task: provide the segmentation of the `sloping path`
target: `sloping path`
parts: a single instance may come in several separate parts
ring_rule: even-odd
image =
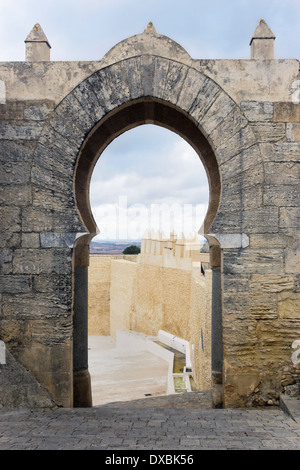
[[[124,404],[116,403],[88,409],[70,409],[60,408],[52,410],[18,410],[0,409],[0,450],[40,450],[44,449],[55,450],[97,450],[114,451],[115,456],[122,455],[121,450],[130,451],[127,455],[135,455],[133,451],[158,451],[164,454],[172,450],[195,455],[200,450],[300,450],[300,420],[296,420],[278,408],[267,408],[250,410],[240,409],[219,409],[195,408],[198,399],[198,406],[201,401],[196,391],[189,394],[166,397],[148,398]],[[106,454],[99,454],[97,463],[101,464]],[[149,454],[142,454],[146,460]]]

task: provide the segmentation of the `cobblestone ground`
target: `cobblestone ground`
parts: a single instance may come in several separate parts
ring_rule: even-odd
[[[172,402],[167,409],[162,403],[154,407],[150,400],[144,407],[145,400],[121,405],[117,404],[87,409],[72,409],[60,408],[52,410],[0,409],[0,450],[100,450],[115,451],[114,455],[118,455],[117,451],[153,450],[160,451],[172,450],[177,451],[218,450],[251,450],[300,450],[300,422],[295,420],[279,408],[247,409],[208,409],[194,408],[192,403],[190,408],[174,408]]]

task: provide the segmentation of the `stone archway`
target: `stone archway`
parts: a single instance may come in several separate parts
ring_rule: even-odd
[[[260,153],[252,130],[236,104],[214,81],[192,67],[172,59],[144,54],[123,60],[98,70],[75,88],[56,108],[42,132],[33,159],[32,184],[37,181],[42,170],[39,164],[40,159],[47,160],[49,169],[48,182],[53,191],[51,228],[42,235],[45,248],[60,248],[61,262],[70,266],[68,277],[71,283],[71,271],[70,256],[73,252],[75,284],[84,285],[86,277],[89,242],[96,232],[96,228],[89,205],[88,187],[93,168],[100,154],[113,139],[128,129],[144,123],[154,123],[173,130],[189,142],[198,153],[207,171],[210,190],[210,201],[203,231],[211,243],[212,265],[216,270],[219,287],[223,282],[220,271],[226,272],[227,260],[231,258],[231,249],[246,269],[248,238],[246,234],[252,220],[248,209],[249,197],[261,184],[263,175]],[[74,315],[75,349],[64,364],[67,380],[63,394],[72,396],[72,354],[74,358],[76,382],[80,384],[75,399],[79,404],[88,404],[88,380],[86,343],[83,337],[86,333],[86,306],[76,300],[75,294]],[[223,315],[223,326],[215,339],[218,346],[232,327],[224,309],[224,304],[219,297],[216,301],[219,325]],[[231,359],[221,344],[216,362],[219,376],[227,377],[223,367],[223,349],[228,365]],[[66,351],[72,349],[72,323],[68,327]],[[245,370],[235,354],[234,360],[238,373]],[[225,404],[231,405],[231,400],[226,398],[226,382],[224,382]],[[234,371],[233,379],[229,381],[230,397],[232,384],[237,379]],[[254,169],[255,179],[249,174]],[[53,381],[56,373],[52,371]]]

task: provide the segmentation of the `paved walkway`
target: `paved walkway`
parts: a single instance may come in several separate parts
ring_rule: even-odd
[[[139,450],[157,451],[161,454],[173,450],[182,455],[197,455],[197,450],[239,450],[300,450],[300,427],[299,400],[288,403],[289,407],[296,403],[294,418],[280,409],[268,408],[251,410],[239,409],[213,409],[205,408],[206,404],[205,397],[193,392],[180,397],[176,407],[178,396],[151,398],[125,403],[117,403],[86,409],[76,409],[32,410],[22,409],[18,410],[0,409],[0,450],[40,450],[44,449],[53,450],[97,450],[114,451],[114,457],[122,456],[121,450],[129,451],[125,455],[140,455]],[[142,453],[144,460],[150,458],[148,454]],[[102,453],[98,459],[103,457],[108,454]]]
[[[138,350],[132,351],[125,350],[121,347],[117,347],[113,339],[107,336],[89,336],[89,371],[91,375],[93,405],[96,406],[105,404],[114,401],[123,401],[125,396],[127,400],[135,400],[149,395],[154,396],[165,395],[167,391],[168,365],[166,361],[147,351]]]

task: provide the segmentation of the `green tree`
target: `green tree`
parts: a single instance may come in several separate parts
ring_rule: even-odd
[[[133,245],[126,247],[123,251],[123,252],[121,253],[129,255],[134,254],[138,254],[140,253],[140,249],[139,247],[135,245]]]

